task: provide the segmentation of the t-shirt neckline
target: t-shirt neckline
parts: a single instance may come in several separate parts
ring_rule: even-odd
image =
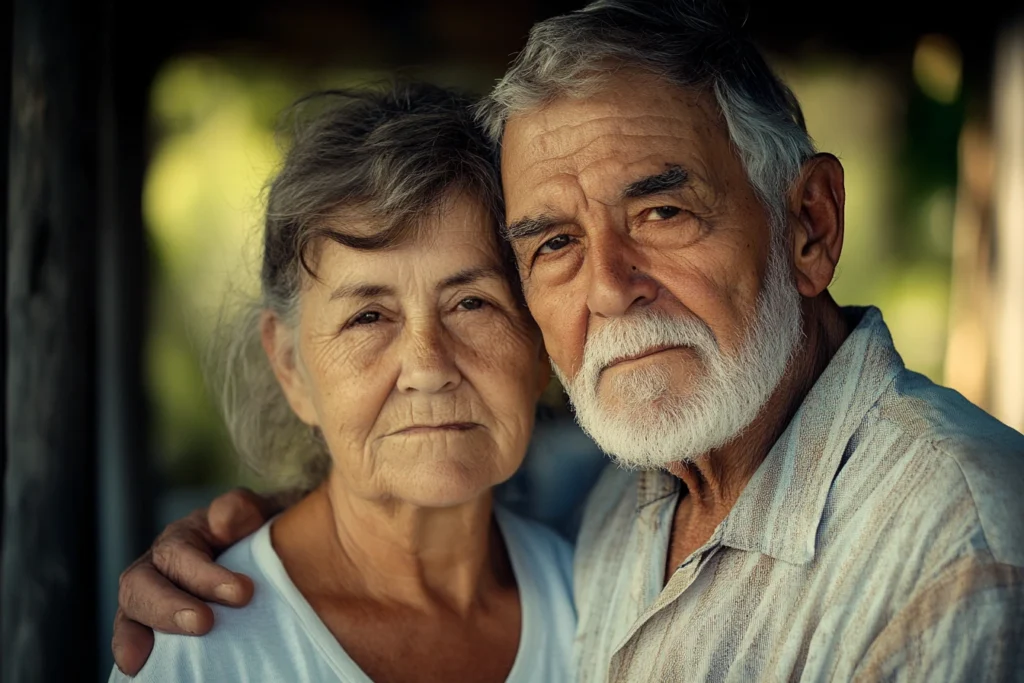
[[[269,521],[254,534],[251,545],[254,560],[278,594],[295,614],[299,622],[334,671],[347,683],[374,683],[370,678],[347,653],[292,581],[271,542],[271,527],[276,519]],[[528,569],[529,557],[519,538],[521,521],[515,519],[514,514],[495,504],[494,516],[506,546],[518,590],[521,612],[521,622],[519,642],[515,659],[505,682],[530,681],[529,670],[534,662],[530,656],[539,652],[537,640],[539,633],[536,621],[539,617],[538,590],[533,573]]]

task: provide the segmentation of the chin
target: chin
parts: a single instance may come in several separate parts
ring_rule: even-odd
[[[488,493],[496,485],[509,478],[514,470],[503,477],[492,467],[468,467],[463,463],[451,462],[423,463],[411,469],[394,490],[395,496],[411,504],[423,507],[438,508],[454,507],[469,503]]]
[[[628,369],[598,385],[597,402],[600,407],[610,413],[621,411],[630,411],[637,412],[643,409],[652,409],[666,401],[678,402],[691,396],[699,385],[702,378],[696,371],[687,372],[676,365],[667,365],[659,363],[648,363],[646,366]]]

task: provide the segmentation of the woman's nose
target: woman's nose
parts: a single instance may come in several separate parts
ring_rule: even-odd
[[[435,393],[455,390],[461,383],[461,375],[455,363],[451,339],[438,325],[428,324],[408,331],[402,362],[402,369],[398,379],[398,389],[403,392],[418,392]]]

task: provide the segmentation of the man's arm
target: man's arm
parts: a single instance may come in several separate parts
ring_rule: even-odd
[[[235,489],[216,498],[207,509],[196,510],[187,517],[171,524],[156,540],[152,548],[124,571],[119,581],[119,608],[115,618],[112,648],[116,666],[127,675],[135,675],[145,663],[153,647],[153,629],[181,635],[203,635],[213,627],[213,614],[206,601],[237,607],[243,606],[251,600],[254,586],[248,577],[234,573],[215,563],[214,559],[227,548],[260,528],[271,516],[296,500],[300,494],[290,492],[263,497],[245,489]]]
[[[929,586],[914,596],[895,615],[874,641],[852,677],[854,681],[1024,681],[1024,569],[1001,563],[980,563],[974,558],[964,558],[943,571]]]

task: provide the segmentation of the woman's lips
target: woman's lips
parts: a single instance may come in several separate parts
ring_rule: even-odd
[[[481,426],[475,423],[463,422],[454,422],[435,425],[419,424],[406,427],[391,433],[391,435],[416,435],[443,432],[456,432],[467,431]]]

